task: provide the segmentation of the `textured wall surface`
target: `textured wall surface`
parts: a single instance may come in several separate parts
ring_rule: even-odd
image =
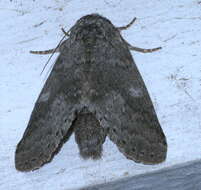
[[[87,0],[51,0],[35,1],[13,0],[11,1],[0,1],[0,50],[1,54],[0,73],[0,189],[14,190],[18,189],[23,190],[69,190],[100,184],[108,184],[121,180],[125,180],[127,186],[136,183],[136,187],[144,189],[150,182],[154,189],[164,189],[153,185],[164,180],[164,184],[171,185],[171,176],[175,176],[175,184],[182,185],[187,189],[194,189],[189,185],[199,185],[199,163],[192,161],[201,160],[201,68],[200,64],[201,56],[200,50],[201,46],[201,19],[200,15],[201,5],[200,0],[191,0],[187,1],[175,0],[170,1],[158,0],[149,1],[145,0],[136,1],[132,0],[105,0],[101,1]],[[95,161],[90,160],[84,161],[79,155],[79,151],[73,135],[51,162],[32,172],[24,173],[16,171],[14,161],[14,155],[17,144],[21,138],[29,120],[35,102],[47,78],[48,71],[54,63],[58,54],[54,55],[44,72],[40,75],[43,68],[48,59],[49,55],[34,55],[29,53],[30,50],[45,50],[53,48],[58,44],[63,35],[60,27],[64,27],[66,31],[81,17],[94,12],[101,14],[109,19],[116,26],[122,26],[130,22],[133,17],[137,17],[136,23],[127,30],[122,32],[122,36],[132,45],[144,48],[150,48],[162,46],[162,50],[149,54],[131,52],[137,66],[141,74],[152,99],[161,126],[167,138],[168,148],[166,161],[158,165],[148,165],[138,164],[125,158],[107,137],[103,147],[103,156],[101,160]],[[190,166],[181,167],[187,162],[192,162]],[[130,178],[137,179],[133,181],[126,180]],[[162,175],[156,174],[151,174],[158,171]],[[172,165],[178,169],[171,170]],[[171,189],[178,189],[173,185]],[[157,175],[162,180],[157,180]]]

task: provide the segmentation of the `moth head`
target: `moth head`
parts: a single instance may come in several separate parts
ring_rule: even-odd
[[[111,34],[113,36],[115,32],[119,32],[118,31],[115,27],[108,19],[97,14],[90,14],[92,15],[87,15],[79,19],[76,23],[72,28],[71,31],[71,35],[72,39],[87,41],[101,39],[106,39],[110,38]]]

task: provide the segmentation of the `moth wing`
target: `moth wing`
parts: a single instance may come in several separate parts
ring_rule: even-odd
[[[41,92],[38,98],[32,113],[27,127],[22,138],[18,144],[16,149],[15,156],[15,165],[17,170],[24,171],[28,171],[36,169],[52,159],[54,155],[59,149],[63,142],[66,138],[64,137],[68,136],[69,129],[75,117],[74,114],[78,100],[77,91],[78,91],[76,85],[72,82],[70,78],[66,80],[67,76],[64,76],[64,73],[62,69],[62,63],[61,61],[62,57],[60,56],[57,60],[54,67]],[[72,73],[68,73],[68,76],[72,76]],[[66,82],[64,82],[64,77],[65,79]]]
[[[147,164],[154,164],[159,163],[165,160],[166,156],[167,148],[166,138],[161,127],[156,114],[151,100],[148,92],[142,78],[135,65],[133,65],[125,70],[127,70],[124,77],[124,85],[121,85],[122,80],[119,77],[113,80],[115,81],[119,81],[120,85],[115,88],[112,95],[108,100],[107,104],[107,113],[106,118],[109,123],[109,130],[108,134],[110,138],[118,147],[121,152],[128,158],[133,160],[137,162],[141,162]],[[122,68],[116,68],[116,73],[123,73]]]
[[[116,40],[111,48],[109,43],[104,46],[109,47],[104,50],[97,51],[100,55],[100,60],[97,58],[96,71],[93,75],[93,86],[98,96],[93,98],[97,110],[97,115],[99,114],[99,120],[101,120],[101,125],[108,129],[109,138],[117,145],[119,149],[126,157],[135,161],[150,164],[154,164],[159,163],[165,160],[167,151],[167,147],[166,138],[161,127],[154,109],[154,107],[144,82],[138,70],[126,45],[120,41]],[[102,57],[104,57],[105,61],[102,61]]]

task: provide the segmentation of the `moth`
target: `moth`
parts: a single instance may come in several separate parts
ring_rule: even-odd
[[[18,143],[15,154],[15,166],[17,170],[24,171],[28,171],[40,168],[44,164],[51,161],[53,157],[59,150],[63,143],[67,141],[69,136],[74,132],[76,141],[81,155],[85,160],[89,158],[96,159],[101,158],[102,152],[102,147],[105,140],[106,136],[117,146],[120,152],[124,154],[126,158],[146,164],[156,164],[162,162],[166,159],[167,147],[166,138],[161,127],[148,92],[141,76],[136,66],[129,50],[134,50],[144,52],[153,52],[161,48],[147,49],[143,49],[132,46],[124,40],[120,33],[123,30],[128,28],[134,21],[123,27],[116,27],[106,18],[97,14],[90,14],[79,19],[69,32],[65,33],[69,38],[65,40],[54,49],[43,52],[32,51],[32,53],[47,53],[58,52],[60,53],[46,82],[36,102],[27,127],[20,142]]]

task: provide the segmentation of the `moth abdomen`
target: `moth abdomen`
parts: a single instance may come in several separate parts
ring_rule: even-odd
[[[77,143],[79,148],[80,154],[84,159],[92,158],[93,159],[97,159],[101,158],[102,154],[102,146],[105,140],[106,134],[106,133],[105,129],[101,126],[99,122],[96,118],[94,114],[90,113],[79,113],[75,121],[73,122],[73,126],[75,134],[75,139]]]

